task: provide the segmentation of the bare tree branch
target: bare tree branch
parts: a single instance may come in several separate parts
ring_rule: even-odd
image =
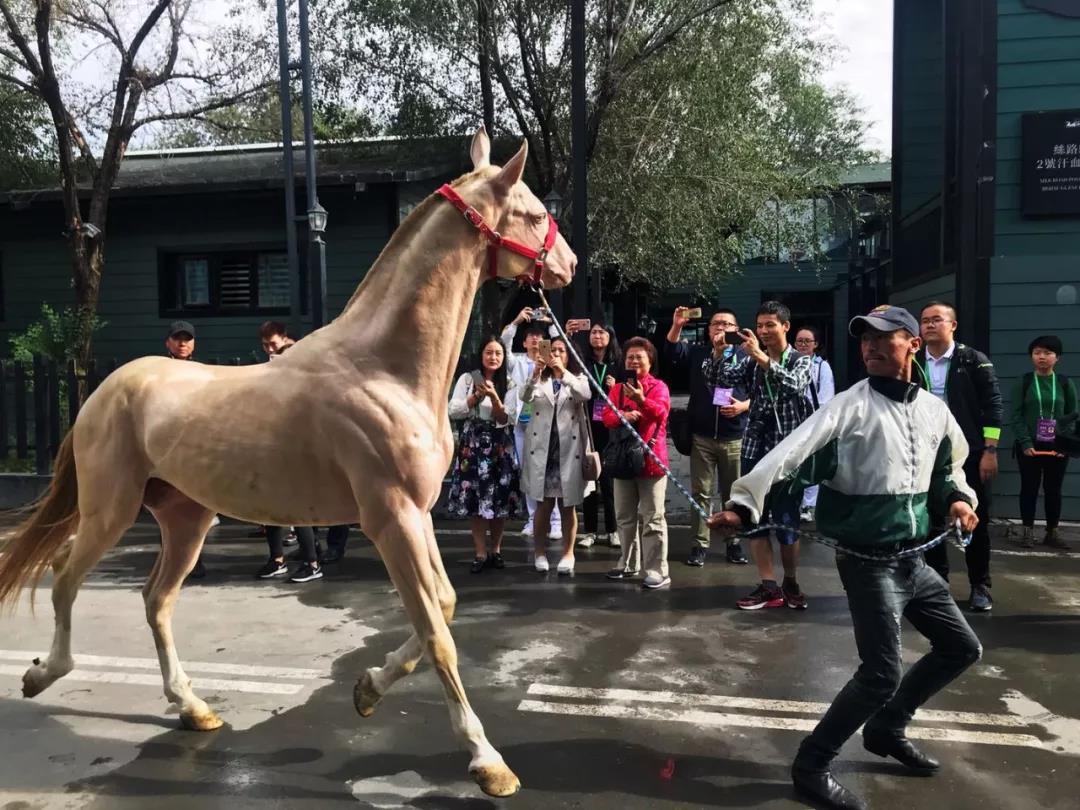
[[[3,17],[8,28],[8,35],[12,42],[23,56],[25,62],[24,66],[39,79],[42,74],[42,67],[29,44],[10,8],[8,0],[0,0],[0,13]]]
[[[4,73],[0,73],[0,82],[5,82],[13,85],[25,92],[36,96],[40,95],[36,87],[10,74]]]
[[[267,81],[260,84],[219,99],[184,110],[176,112],[156,114],[132,121],[131,130],[134,131],[150,123],[181,120],[203,115],[207,113],[233,106],[248,99],[269,88],[276,86],[276,81]]]

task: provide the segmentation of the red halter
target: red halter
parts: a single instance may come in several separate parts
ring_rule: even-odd
[[[532,274],[522,273],[518,280],[528,277],[528,282],[534,285],[541,285],[541,276],[546,257],[554,245],[558,234],[558,227],[554,218],[548,213],[548,230],[542,249],[536,250],[513,240],[504,238],[487,224],[477,210],[465,202],[449,184],[444,184],[436,192],[449,201],[476,228],[480,231],[488,243],[489,278],[498,278],[498,250],[504,248],[536,262]]]

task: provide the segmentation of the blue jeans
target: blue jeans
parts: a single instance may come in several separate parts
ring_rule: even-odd
[[[901,737],[915,710],[981,657],[982,647],[952,597],[943,579],[919,557],[885,562],[865,561],[837,552],[837,567],[847,594],[861,665],[853,677],[843,688],[812,733],[801,743],[795,766],[809,770],[825,770],[848,738],[865,722],[865,733]],[[931,642],[931,650],[902,675],[901,644],[901,619],[902,615]]]
[[[798,540],[797,530],[800,524],[801,495],[797,499],[775,491],[766,496],[758,525],[777,525],[791,528],[773,530],[779,545],[794,545]],[[768,538],[770,529],[751,528],[745,535],[749,538]],[[752,471],[760,459],[751,461],[743,459],[740,474],[745,475]]]

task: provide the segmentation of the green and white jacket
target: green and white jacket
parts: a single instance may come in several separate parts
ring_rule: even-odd
[[[963,463],[968,454],[968,443],[946,404],[916,385],[882,377],[871,377],[842,392],[811,416],[754,466],[753,470],[733,483],[728,509],[738,512],[745,521],[758,523],[769,491],[780,500],[798,503],[802,488],[820,483],[816,512],[817,530],[824,536],[848,547],[869,547],[921,540],[930,532],[930,512],[943,516],[957,499],[977,507],[976,497],[964,478]]]

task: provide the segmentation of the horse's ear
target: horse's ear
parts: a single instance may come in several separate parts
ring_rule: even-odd
[[[480,169],[490,165],[490,141],[486,132],[485,128],[481,125],[476,132],[471,142],[470,153],[474,170]]]
[[[492,182],[497,192],[505,194],[522,179],[525,167],[528,151],[527,141],[523,141],[521,148],[504,166]]]

